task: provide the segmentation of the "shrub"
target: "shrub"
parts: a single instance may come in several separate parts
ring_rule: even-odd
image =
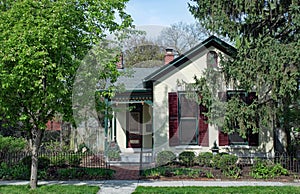
[[[0,152],[10,153],[19,152],[25,149],[27,145],[27,141],[23,138],[9,137],[3,137],[1,134],[0,137]]]
[[[58,178],[61,179],[78,179],[95,178],[112,178],[113,175],[115,171],[114,171],[110,169],[95,168],[91,169],[87,168],[68,168],[64,169],[58,169],[57,174],[58,172]]]
[[[182,165],[187,166],[192,166],[194,165],[195,157],[195,153],[191,151],[183,151],[185,152],[181,152],[179,155],[179,161],[180,161]]]
[[[79,155],[75,154],[71,154],[68,158],[67,161],[68,165],[73,166],[79,166],[81,161],[81,157]]]
[[[220,165],[221,155],[219,154],[215,154],[217,155],[213,155],[211,166],[212,167],[218,169],[219,169]]]
[[[201,177],[199,176],[205,172],[200,171],[202,170],[200,169],[184,168],[180,168],[164,167],[160,166],[160,167],[153,168],[151,169],[147,169],[143,171],[143,176],[148,177],[157,178],[161,176],[170,177],[174,176],[181,177],[187,177],[192,178]]]
[[[200,154],[196,157],[196,161],[200,166],[211,167],[212,165],[213,154],[210,152],[206,152],[202,153],[198,153]]]
[[[30,176],[30,168],[27,167],[27,166],[20,164],[22,163],[12,166],[8,166],[6,163],[2,162],[0,166],[0,179],[9,180],[13,179],[14,180],[29,180]]]
[[[226,169],[229,165],[230,166],[236,165],[238,158],[238,157],[234,155],[224,154],[226,155],[221,155],[221,157],[218,163],[217,168],[221,169],[222,170]]]
[[[176,155],[171,151],[162,151],[158,153],[157,156],[156,161],[156,165],[160,166],[162,165],[166,165],[171,163],[176,159]]]
[[[38,157],[38,169],[42,170],[47,169],[50,165],[50,159],[48,157],[42,156],[43,157]],[[25,157],[21,160],[21,164],[28,168],[29,170],[31,167],[32,160],[31,156],[27,156]]]
[[[58,156],[54,156],[50,157],[51,165],[58,167],[63,167],[67,166],[67,161],[65,156],[57,155]]]
[[[74,166],[79,166],[81,162],[81,156],[77,154],[71,153],[63,154],[65,153],[60,153],[56,155],[54,155],[51,157],[50,158],[52,167],[53,166],[59,167]]]
[[[216,154],[218,155],[214,155],[212,161],[212,165],[214,168],[223,170],[234,165],[236,165],[238,158],[237,156],[228,154]]]
[[[289,174],[288,170],[282,167],[279,163],[275,164],[273,162],[259,159],[255,159],[255,162],[251,170],[250,175],[254,178],[262,179],[273,178],[283,175],[287,175]]]
[[[231,165],[233,166],[229,166],[223,169],[222,172],[225,176],[237,179],[238,178],[240,177],[242,172],[240,168],[241,167],[239,167],[236,165]]]

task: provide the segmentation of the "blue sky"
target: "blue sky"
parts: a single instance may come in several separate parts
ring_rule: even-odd
[[[131,0],[127,3],[127,7],[126,9],[127,13],[131,15],[134,20],[134,24],[137,26],[146,25],[153,25],[168,26],[171,24],[181,22],[189,23],[193,23],[195,20],[189,11],[187,3],[190,0]]]

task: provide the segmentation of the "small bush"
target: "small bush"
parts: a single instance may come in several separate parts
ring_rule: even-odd
[[[273,162],[269,161],[264,161],[256,158],[255,163],[252,168],[250,174],[253,178],[261,179],[274,178],[283,175],[287,175],[289,174],[288,170],[282,167],[279,163],[275,164]]]
[[[27,145],[27,141],[23,138],[9,137],[3,137],[1,134],[0,136],[0,152],[9,153],[19,152],[24,150],[25,149]]]
[[[75,154],[71,154],[68,158],[67,160],[67,164],[74,167],[77,166],[79,166],[81,161],[81,157],[80,156]]]
[[[224,154],[226,155],[221,155],[221,157],[218,163],[217,168],[221,169],[222,170],[226,169],[229,165],[230,166],[236,165],[236,163],[238,159],[238,157],[234,155]]]
[[[63,155],[57,155],[50,157],[51,165],[58,167],[66,167],[67,165],[67,157]]]
[[[48,157],[42,156],[43,157],[38,157],[38,169],[41,170],[47,169],[50,165],[50,159]],[[31,156],[27,156],[25,157],[21,160],[21,164],[28,168],[29,169],[31,168],[32,160]]]
[[[29,180],[30,176],[30,168],[27,167],[27,166],[20,164],[22,163],[13,166],[9,166],[5,163],[3,161],[0,166],[0,179],[9,180]]]
[[[157,156],[156,161],[156,165],[160,166],[162,165],[166,165],[171,163],[175,161],[176,157],[176,155],[171,151],[162,151],[158,153]]]
[[[192,166],[194,165],[195,157],[195,153],[191,151],[183,151],[185,152],[181,152],[179,155],[179,161],[180,161],[182,165],[187,166]]]
[[[231,165],[233,166],[229,166],[223,169],[222,172],[225,176],[237,179],[238,178],[241,176],[242,172],[241,168],[235,165]]]
[[[219,169],[220,168],[220,164],[221,156],[220,154],[215,154],[217,155],[213,155],[212,164],[211,162],[211,167],[216,168],[214,169]]]
[[[201,177],[199,176],[203,173],[200,169],[184,168],[180,168],[164,167],[160,166],[155,168],[149,169],[143,171],[143,176],[147,177],[158,178],[161,176],[170,177],[174,176],[179,177],[183,177],[194,178]]]
[[[210,152],[206,152],[202,153],[198,153],[200,154],[196,157],[196,163],[197,161],[198,165],[207,167],[211,167],[212,165],[213,154]]]
[[[218,155],[214,155],[212,161],[212,167],[214,167],[214,168],[223,170],[234,165],[236,165],[238,158],[238,157],[234,155],[224,154],[216,154]]]
[[[60,153],[56,155],[54,155],[50,157],[51,163],[52,166],[61,167],[74,166],[72,167],[79,166],[81,162],[81,156],[77,154],[71,153],[63,154],[65,153]]]
[[[92,178],[98,179],[101,178],[112,178],[113,175],[115,171],[114,171],[110,169],[95,168],[91,169],[85,168],[67,168],[65,169],[58,169],[57,174],[58,172],[58,178],[61,179],[86,179],[87,177]]]

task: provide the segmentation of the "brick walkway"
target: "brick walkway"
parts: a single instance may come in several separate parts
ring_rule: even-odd
[[[116,171],[115,175],[114,173],[113,179],[118,180],[138,180],[140,178],[139,175],[139,166],[111,166],[110,168]]]

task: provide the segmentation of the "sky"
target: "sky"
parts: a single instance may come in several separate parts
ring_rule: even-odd
[[[195,20],[189,11],[187,3],[190,0],[130,0],[127,4],[126,12],[132,16],[135,25],[138,26],[152,25],[163,26],[165,27],[175,23],[181,22],[190,23],[194,23]]]

